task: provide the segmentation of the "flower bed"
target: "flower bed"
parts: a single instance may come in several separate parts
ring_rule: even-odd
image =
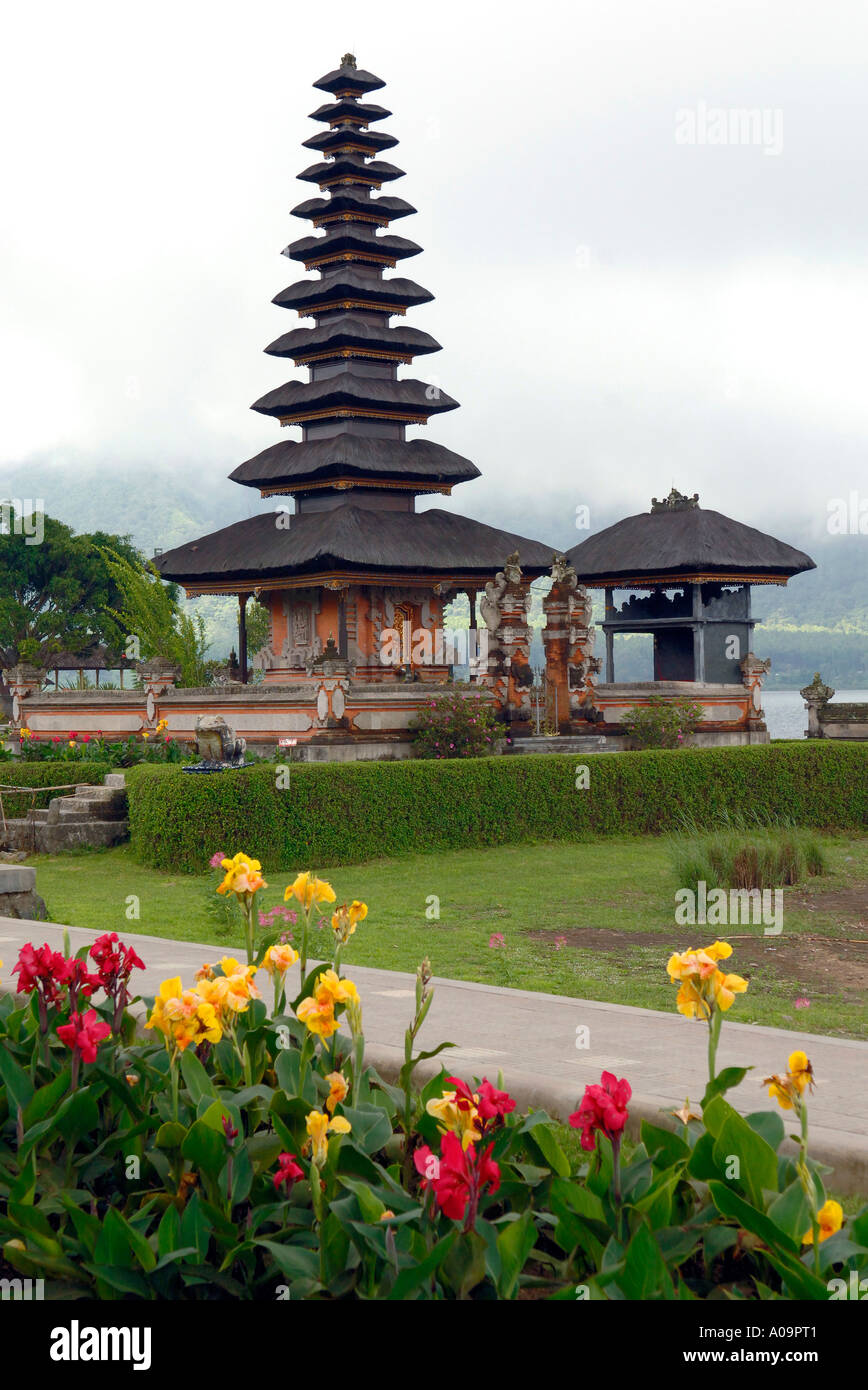
[[[135,768],[128,775],[131,839],[137,858],[153,867],[201,873],[204,866],[202,844],[223,839],[258,843],[263,861],[273,870],[311,861],[325,867],[425,849],[439,850],[610,834],[621,835],[683,831],[686,819],[697,829],[770,816],[792,824],[822,828],[864,828],[868,823],[868,744],[814,742],[776,746],[649,751],[608,755],[547,755],[293,766],[288,780],[268,764],[213,777],[189,777],[176,768]],[[576,777],[580,765],[588,766],[588,779]]]
[[[28,944],[11,970],[18,991],[0,995],[0,1260],[9,1270],[46,1280],[46,1296],[115,1299],[577,1299],[828,1299],[868,1272],[868,1206],[846,1224],[808,1150],[808,1108],[814,1074],[800,1050],[766,1084],[771,1101],[800,1119],[801,1140],[793,1157],[779,1153],[785,1133],[778,1109],[741,1117],[724,1097],[744,1080],[745,1068],[716,1069],[722,1019],[748,984],[722,966],[732,953],[727,942],[671,956],[667,967],[680,1010],[706,1032],[710,1079],[700,1106],[683,1105],[657,1125],[642,1122],[640,1143],[625,1163],[620,1148],[631,1100],[630,1081],[604,1072],[571,1116],[588,1159],[573,1172],[544,1113],[519,1114],[504,1081],[439,1074],[417,1089],[414,1068],[453,1044],[418,1050],[417,1038],[433,999],[429,964],[420,965],[399,1077],[389,1083],[366,1063],[362,1000],[340,963],[369,912],[364,902],[336,905],[332,886],[310,873],[299,874],[277,908],[259,910],[266,887],[259,862],[242,854],[219,858],[221,895],[236,897],[248,929],[248,959],[203,963],[195,981],[167,980],[147,1006],[145,1041],[130,1011],[132,980],[142,961],[110,933],[74,957]],[[312,928],[323,912],[331,923],[331,960],[307,967]],[[302,988],[288,1001],[287,970],[300,963]]]

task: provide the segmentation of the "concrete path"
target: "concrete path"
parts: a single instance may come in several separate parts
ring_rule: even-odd
[[[459,1045],[419,1068],[417,1075],[431,1075],[443,1063],[449,1073],[495,1079],[499,1070],[521,1108],[536,1107],[565,1122],[588,1082],[598,1082],[603,1068],[628,1079],[632,1087],[631,1130],[635,1135],[641,1117],[666,1124],[659,1111],[700,1099],[705,1087],[707,1031],[703,1024],[683,1019],[673,1008],[672,1013],[437,978],[435,996],[417,1045],[425,1049],[447,1039]],[[728,1099],[742,1112],[775,1107],[760,1084],[764,1076],[785,1070],[788,1054],[797,1047],[806,1050],[818,1081],[810,1105],[811,1154],[835,1169],[829,1183],[837,1193],[868,1193],[868,1044],[761,1026],[725,1022],[718,1057],[718,1065],[752,1065],[754,1069]],[[355,966],[347,960],[341,971],[354,980],[361,993],[368,1060],[386,1076],[395,1075],[403,1060],[403,1035],[414,1009],[415,983],[413,975]],[[179,973],[187,986],[202,963],[219,959],[219,948],[129,933],[129,939],[148,967],[134,982],[142,994],[155,994],[162,980]],[[9,989],[11,968],[23,943],[48,941],[56,950],[62,945],[63,926],[0,917],[0,981]],[[72,950],[92,941],[98,933],[69,927]],[[265,999],[270,999],[270,982],[262,972],[258,983]]]

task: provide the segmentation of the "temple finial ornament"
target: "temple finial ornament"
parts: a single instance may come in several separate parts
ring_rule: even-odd
[[[651,508],[651,513],[676,510],[684,510],[690,508],[695,508],[699,506],[699,494],[695,493],[691,498],[672,487],[669,496],[661,501],[652,497]]]
[[[357,61],[355,55],[348,52],[342,56],[340,67],[347,67],[355,69],[357,68]]]

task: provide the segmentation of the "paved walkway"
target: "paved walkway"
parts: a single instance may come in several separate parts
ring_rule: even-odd
[[[707,1034],[704,1025],[684,1019],[673,1009],[672,1013],[437,978],[435,996],[417,1045],[428,1049],[446,1038],[459,1045],[419,1068],[419,1075],[431,1075],[442,1062],[451,1073],[495,1079],[498,1071],[521,1107],[543,1108],[563,1122],[575,1107],[586,1083],[598,1081],[603,1068],[628,1079],[632,1087],[631,1124],[634,1134],[642,1117],[661,1123],[660,1110],[700,1099],[705,1086]],[[818,1083],[810,1103],[811,1153],[836,1169],[831,1182],[837,1192],[868,1193],[868,1044],[760,1026],[725,1022],[718,1057],[719,1065],[751,1065],[755,1068],[729,1098],[743,1113],[772,1106],[761,1083],[763,1076],[785,1070],[788,1054],[798,1046],[808,1052]],[[384,1075],[395,1074],[403,1060],[403,1035],[414,1008],[415,982],[413,975],[355,966],[345,961],[343,972],[355,981],[362,997],[368,1058]],[[148,969],[135,981],[142,994],[155,994],[162,980],[178,973],[188,985],[202,962],[219,960],[219,948],[129,934]],[[5,986],[21,944],[49,942],[56,950],[62,944],[63,926],[0,917],[0,955]],[[73,950],[93,940],[97,933],[69,927]],[[270,983],[263,974],[258,984],[268,1000]],[[585,1038],[576,1029],[587,1029],[587,1046],[576,1047]]]

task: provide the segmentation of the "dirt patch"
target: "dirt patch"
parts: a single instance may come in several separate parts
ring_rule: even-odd
[[[865,883],[839,890],[824,890],[813,892],[794,893],[790,899],[791,903],[800,910],[812,912],[817,911],[838,917],[846,924],[864,928],[868,936],[868,884]]]
[[[802,933],[769,938],[737,933],[720,932],[738,951],[737,972],[748,977],[756,970],[793,988],[796,993],[811,997],[812,993],[839,995],[847,1003],[864,1003],[868,989],[868,929],[867,925],[864,938],[834,939]],[[657,948],[664,952],[674,949],[683,950],[701,943],[696,929],[691,929],[691,938],[682,937],[682,929],[672,933],[622,931],[588,928],[530,932],[529,937],[553,945],[560,939],[569,947],[605,953],[624,952],[637,946]],[[705,928],[705,935],[714,936],[714,929]]]

